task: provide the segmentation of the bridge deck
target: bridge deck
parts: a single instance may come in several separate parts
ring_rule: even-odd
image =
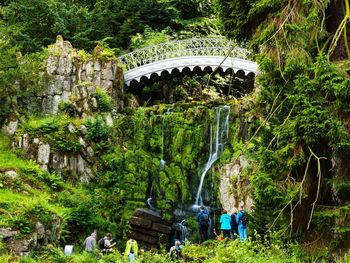
[[[221,38],[196,38],[177,41],[172,41],[140,49],[122,56],[118,58],[125,64],[127,69],[124,75],[125,83],[128,87],[132,82],[140,82],[143,77],[150,79],[153,73],[160,77],[163,71],[171,74],[174,69],[181,71],[185,68],[192,70],[196,67],[200,67],[203,71],[207,66],[213,71],[220,67],[224,71],[231,69],[235,72],[242,70],[247,74],[252,73],[257,74],[258,67],[255,62],[248,60],[250,52],[238,46],[234,41]]]

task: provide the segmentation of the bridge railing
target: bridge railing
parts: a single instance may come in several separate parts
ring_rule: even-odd
[[[126,66],[128,71],[129,70],[154,62],[171,58],[187,56],[226,56],[247,59],[250,53],[249,51],[243,48],[239,47],[235,41],[222,38],[192,38],[194,39],[179,40],[171,41],[136,50],[130,53],[120,56],[118,59],[122,61]]]

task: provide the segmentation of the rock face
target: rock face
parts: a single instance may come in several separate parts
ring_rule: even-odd
[[[95,91],[96,87],[100,87],[106,91],[111,97],[115,99],[115,104],[117,108],[123,108],[121,97],[123,90],[123,71],[120,63],[116,60],[107,60],[99,58],[99,53],[102,49],[97,49],[94,55],[90,58],[82,58],[69,42],[63,40],[62,37],[58,37],[56,43],[49,50],[49,56],[47,62],[47,72],[50,77],[50,81],[47,90],[38,95],[38,100],[44,113],[49,114],[54,114],[58,112],[59,104],[63,101],[69,100],[69,98],[74,97],[75,101],[79,101],[82,107],[81,111],[93,111],[91,105],[95,104],[91,100],[92,95]]]
[[[247,160],[243,157],[245,156],[241,156],[233,159],[230,164],[227,164],[222,167],[221,168],[220,193],[220,200],[224,210],[230,211],[234,207],[238,208],[242,203],[247,211],[251,211],[253,203],[253,201],[250,195],[250,185],[249,178],[242,175],[242,170],[247,166]]]
[[[3,241],[7,249],[17,256],[22,256],[28,254],[31,250],[35,248],[39,245],[45,245],[49,244],[57,243],[60,237],[60,227],[61,221],[57,216],[51,223],[45,226],[40,222],[36,223],[34,232],[28,236],[21,236],[19,231],[14,230],[10,228],[0,228],[0,237]]]
[[[37,161],[41,168],[45,171],[54,171],[59,174],[62,173],[74,175],[78,176],[78,180],[85,182],[89,182],[93,172],[90,164],[93,163],[94,153],[93,149],[87,143],[83,138],[83,137],[79,137],[79,141],[83,148],[80,152],[63,152],[52,149],[49,144],[42,141],[38,138],[34,138],[27,134],[24,134],[16,140],[13,144],[14,148],[22,148],[30,159]],[[79,131],[81,134],[83,136],[83,132]],[[71,126],[70,129],[74,129]]]
[[[159,248],[159,240],[160,236],[168,241],[172,230],[171,223],[163,219],[160,215],[153,211],[146,209],[137,209],[134,213],[130,220],[130,224],[129,237],[135,239],[140,245],[142,247],[146,249]]]

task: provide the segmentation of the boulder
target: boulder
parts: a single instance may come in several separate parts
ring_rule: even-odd
[[[3,239],[5,239],[13,237],[18,234],[19,234],[19,231],[12,230],[12,228],[0,228],[0,237]]]
[[[145,219],[133,216],[130,220],[130,224],[133,225],[139,226],[145,228],[150,229],[152,225],[152,221]]]
[[[152,230],[154,230],[161,233],[168,234],[168,236],[171,232],[172,228],[169,226],[168,226],[161,224],[157,223],[153,223],[152,226]]]
[[[162,236],[163,241],[167,239],[169,240],[170,236],[172,230],[170,222],[162,218],[157,212],[147,209],[136,209],[133,214],[130,220],[130,224],[129,237],[134,239],[141,243],[143,248],[148,249],[159,248],[159,238]]]
[[[13,180],[15,180],[18,176],[17,172],[13,170],[10,170],[5,172],[5,176]],[[0,234],[1,236],[1,232]]]
[[[13,120],[15,121],[10,121],[6,124],[3,127],[3,131],[7,134],[11,136],[14,135],[17,129],[18,124],[18,120]]]
[[[158,232],[155,231],[150,229],[146,229],[141,226],[131,225],[130,228],[130,230],[138,232],[152,236],[156,237],[158,236]]]
[[[138,241],[143,241],[152,244],[156,244],[158,241],[158,239],[152,236],[138,232],[131,230],[129,232],[129,237],[134,239]]]
[[[49,163],[50,151],[50,145],[46,143],[40,142],[38,148],[37,160],[39,164],[40,164],[42,168],[47,167],[47,164]],[[47,168],[46,169],[43,170],[47,170]]]
[[[32,235],[28,237],[25,237],[17,239],[10,239],[8,243],[7,241],[7,248],[15,255],[20,256],[25,255],[33,248],[37,245],[37,239],[35,234]]]
[[[133,215],[136,217],[139,217],[147,219],[152,221],[153,222],[161,223],[162,224],[169,225],[170,227],[171,223],[170,222],[162,218],[157,212],[147,209],[140,208],[135,211]]]

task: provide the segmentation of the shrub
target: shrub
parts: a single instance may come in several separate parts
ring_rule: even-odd
[[[106,112],[111,111],[113,106],[112,99],[104,90],[100,88],[96,88],[96,98],[97,102],[98,110],[102,112]]]
[[[67,101],[61,101],[58,107],[60,112],[61,112],[68,115],[68,116],[73,117],[75,116],[75,110],[73,105],[71,101],[69,100],[65,100]]]
[[[96,142],[98,142],[102,140],[106,140],[108,138],[109,132],[108,128],[105,123],[101,117],[97,117],[96,119],[88,119],[86,123],[87,129],[87,136],[89,140]]]

